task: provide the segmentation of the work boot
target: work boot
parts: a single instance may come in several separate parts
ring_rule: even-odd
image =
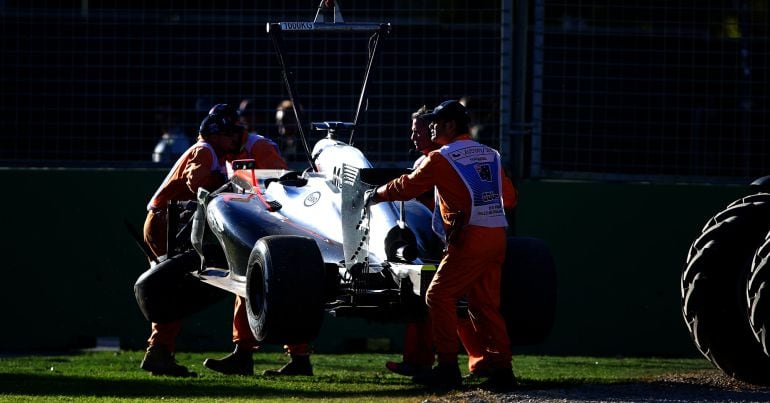
[[[498,368],[489,370],[487,380],[478,385],[481,389],[495,390],[509,390],[516,386],[516,379],[511,368]]]
[[[485,368],[481,368],[469,372],[469,374],[465,375],[462,379],[469,380],[474,380],[487,379],[491,375],[492,371],[491,369]]]
[[[178,364],[175,359],[174,354],[169,351],[165,346],[149,346],[139,367],[150,372],[154,375],[161,375],[179,377],[197,377],[197,373],[189,371],[186,367]]]
[[[203,363],[204,366],[214,371],[228,375],[254,375],[253,366],[254,363],[251,349],[241,347],[240,345],[236,344],[234,351],[221,359],[217,359],[207,358]]]
[[[397,363],[393,361],[387,361],[385,365],[387,369],[397,374],[405,376],[414,376],[420,373],[426,372],[430,370],[430,365],[420,365],[405,363],[406,362]]]
[[[308,355],[291,355],[291,361],[279,369],[275,370],[265,370],[262,375],[273,376],[293,376],[298,375],[309,376],[313,376],[312,366]]]
[[[462,385],[462,377],[457,363],[440,363],[429,371],[413,376],[412,381],[416,383],[432,387],[456,388]]]

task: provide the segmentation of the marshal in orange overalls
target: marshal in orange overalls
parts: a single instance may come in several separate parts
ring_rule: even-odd
[[[171,201],[183,201],[194,200],[198,188],[213,190],[222,184],[218,159],[213,147],[202,139],[193,145],[181,156],[151,199],[147,206],[147,216],[143,227],[144,241],[155,255],[159,257],[166,254],[167,240],[167,215],[166,206]],[[163,346],[172,354],[175,350],[175,340],[181,329],[181,320],[167,323],[152,323],[150,336],[148,340],[148,346]]]
[[[430,368],[435,362],[433,334],[431,321],[427,318],[422,321],[407,323],[403,343],[402,363],[387,362],[386,367],[395,372],[404,375],[414,374],[426,368]],[[468,370],[473,374],[482,374],[490,359],[486,354],[479,341],[472,324],[468,318],[458,318],[458,325],[457,332],[463,346],[468,355]],[[429,123],[422,117],[430,111],[424,106],[412,114],[411,134],[410,139],[421,155],[414,163],[412,169],[417,169],[430,152],[442,146],[431,140],[431,132]],[[435,200],[433,188],[415,198],[426,206],[429,210],[433,211],[435,207]],[[517,202],[516,193],[512,192],[514,197],[513,204]],[[503,181],[511,182],[506,176]]]
[[[430,285],[426,297],[434,332],[438,363],[456,364],[458,351],[456,301],[464,295],[468,299],[470,319],[474,332],[477,336],[488,366],[492,369],[511,368],[511,354],[506,328],[499,311],[500,269],[505,257],[506,234],[505,226],[491,227],[470,224],[472,213],[471,194],[465,180],[438,149],[430,153],[416,170],[392,181],[377,190],[377,199],[390,201],[411,199],[434,187],[437,191],[442,223],[447,234],[453,232],[453,220],[460,219],[460,223],[454,224],[460,229],[448,242],[448,248]],[[510,209],[515,204],[516,196],[513,186],[500,171],[497,177],[501,182],[503,206]],[[454,137],[451,142],[465,141],[473,143],[468,134]]]

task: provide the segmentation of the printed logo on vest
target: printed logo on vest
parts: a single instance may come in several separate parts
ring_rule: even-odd
[[[492,180],[492,173],[491,168],[489,164],[481,164],[475,166],[477,174],[478,174],[480,179],[483,181],[487,182],[491,182]]]

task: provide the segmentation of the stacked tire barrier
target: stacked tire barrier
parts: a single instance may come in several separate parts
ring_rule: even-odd
[[[770,318],[770,298],[767,286],[770,274],[768,259],[770,255],[770,189],[767,185],[770,181],[770,176],[751,183],[755,193],[735,201],[710,219],[690,247],[681,279],[682,310],[686,324],[697,349],[714,365],[728,375],[745,382],[770,386],[770,357],[766,332]]]

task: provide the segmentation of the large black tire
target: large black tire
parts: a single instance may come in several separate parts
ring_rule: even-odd
[[[506,322],[511,346],[522,346],[538,344],[544,341],[552,329],[556,314],[557,282],[554,258],[547,244],[540,239],[520,237],[508,237],[506,257],[501,276],[501,312]]]
[[[723,210],[707,221],[704,225],[701,233],[704,234],[713,226],[737,214],[733,207],[739,206],[743,208],[752,206],[762,208],[761,205],[765,203],[770,203],[770,194],[766,193],[756,193],[737,200],[731,203]],[[687,260],[689,262],[697,252],[709,239],[699,237],[691,246],[688,253]]]
[[[190,273],[200,268],[200,258],[196,251],[188,251],[164,260],[146,271],[138,278],[134,286],[134,291],[138,306],[146,319],[152,322],[163,323],[179,320],[212,305],[227,296],[227,292],[202,282]]]
[[[770,331],[770,234],[768,234],[764,243],[757,251],[753,260],[751,273],[747,289],[747,299],[749,310],[749,321],[755,337],[761,345],[765,354],[770,356],[770,337],[767,332]]]
[[[698,350],[717,367],[727,374],[739,380],[757,384],[770,384],[770,359],[764,354],[749,325],[747,311],[746,288],[752,260],[755,251],[762,243],[770,225],[770,194],[756,194],[736,201],[707,222],[702,233],[693,243],[689,252],[681,284],[682,306],[683,315],[690,334]]]
[[[275,344],[291,344],[306,343],[316,338],[320,330],[324,314],[324,262],[320,250],[313,239],[299,236],[269,236],[260,239],[255,245],[249,258],[247,272],[247,311],[250,327],[257,340]]]

